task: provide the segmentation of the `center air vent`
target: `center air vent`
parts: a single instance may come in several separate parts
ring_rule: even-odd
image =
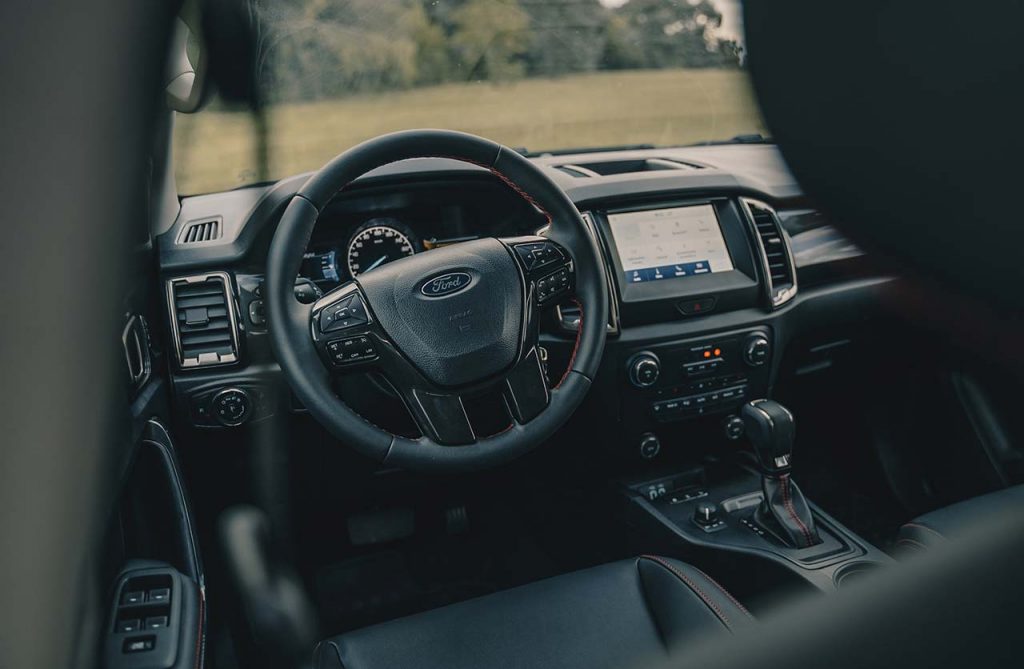
[[[184,225],[181,232],[178,237],[177,242],[180,245],[212,241],[220,238],[222,226],[220,217],[211,219],[191,221]]]
[[[238,361],[239,345],[238,327],[229,275],[221,271],[207,274],[169,280],[167,284],[168,298],[173,333],[179,365],[183,368],[230,364]]]
[[[743,203],[755,228],[765,271],[768,278],[769,291],[773,307],[779,307],[794,297],[797,289],[794,263],[788,239],[781,226],[777,215],[771,207],[758,201],[743,199]]]

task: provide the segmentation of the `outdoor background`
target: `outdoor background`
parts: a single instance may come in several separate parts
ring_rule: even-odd
[[[351,145],[385,132],[416,127],[452,128],[478,134],[514,147],[535,151],[629,144],[677,145],[765,131],[744,72],[737,0],[255,0],[253,9],[258,22],[258,74],[265,103],[269,154],[265,174],[258,169],[255,122],[249,112],[226,109],[215,100],[198,114],[177,115],[175,132],[176,176],[181,193],[207,192],[315,169]]]

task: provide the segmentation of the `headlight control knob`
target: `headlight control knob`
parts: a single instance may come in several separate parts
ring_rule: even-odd
[[[228,388],[216,393],[211,402],[213,415],[221,425],[232,427],[240,425],[247,420],[251,412],[252,404],[249,396],[244,390],[237,388]]]
[[[644,352],[636,355],[631,359],[628,365],[628,370],[630,382],[635,386],[639,388],[646,388],[654,385],[657,381],[660,375],[660,363],[657,357],[652,353]]]

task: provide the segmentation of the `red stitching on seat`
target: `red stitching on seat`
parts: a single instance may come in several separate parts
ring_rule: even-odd
[[[747,609],[726,589],[714,579],[706,573],[699,569],[690,565],[693,569],[699,573],[717,588],[727,598],[739,609],[748,616],[753,617]]]
[[[780,477],[782,484],[782,489],[783,505],[799,527],[809,547],[813,542],[810,531],[796,513],[789,491],[789,475],[787,474]]]
[[[732,626],[728,618],[724,613],[707,594],[688,577],[676,568],[670,563],[660,557],[652,555],[642,555],[641,558],[648,559],[655,562],[668,570],[685,583],[717,616],[726,627],[731,630]]]

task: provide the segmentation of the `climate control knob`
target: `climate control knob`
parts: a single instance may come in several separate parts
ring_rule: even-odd
[[[628,370],[630,382],[635,386],[639,388],[646,388],[655,384],[660,376],[660,363],[657,357],[652,353],[645,353],[638,354],[632,358],[628,366]]]
[[[657,436],[652,433],[645,433],[641,438],[639,451],[642,458],[648,460],[655,458],[660,452],[661,444]]]
[[[743,353],[744,361],[749,365],[753,367],[761,366],[767,363],[770,357],[771,351],[771,344],[765,335],[761,334],[753,334],[747,338],[744,344]]]

